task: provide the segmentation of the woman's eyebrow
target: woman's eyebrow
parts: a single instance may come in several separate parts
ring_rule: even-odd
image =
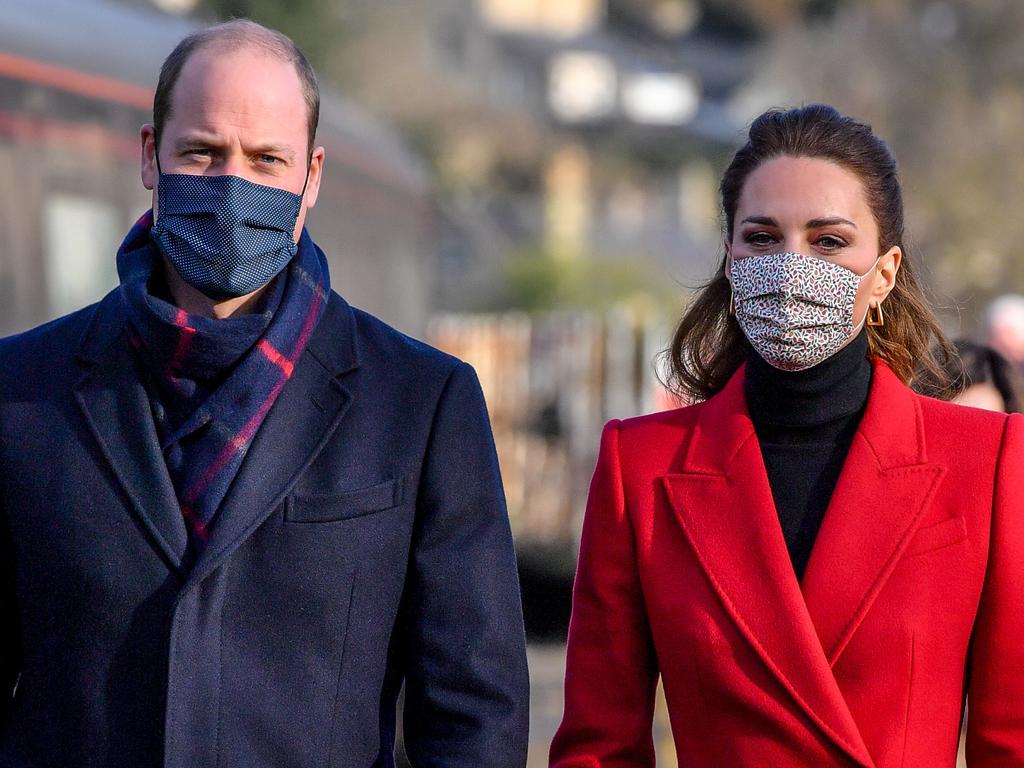
[[[762,216],[749,216],[742,221],[741,224],[750,223],[759,225],[776,227],[778,226],[776,220],[770,217]]]
[[[807,222],[806,229],[814,229],[831,226],[842,225],[847,225],[856,229],[857,225],[853,222],[847,219],[840,217],[823,218],[813,219]]]
[[[843,225],[847,225],[856,229],[857,225],[853,222],[845,218],[836,216],[837,217],[828,217],[809,220],[805,225],[807,229],[813,229],[830,226]],[[777,227],[778,223],[774,218],[765,216],[748,216],[740,224],[750,223],[765,226]]]

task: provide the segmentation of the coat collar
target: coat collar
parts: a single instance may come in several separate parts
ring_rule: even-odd
[[[919,400],[883,363],[877,362],[866,409],[834,491],[801,586],[794,573],[778,519],[760,448],[743,394],[743,368],[702,408],[685,453],[681,472],[664,477],[671,504],[699,560],[728,613],[774,675],[824,733],[862,766],[874,765],[832,670],[877,595],[919,523],[944,468],[928,463]]]
[[[353,398],[338,378],[360,366],[354,310],[334,292],[294,372],[259,430],[221,511],[206,548],[195,565],[187,561],[187,532],[159,444],[148,395],[141,380],[126,332],[127,315],[120,290],[115,288],[98,306],[76,350],[82,373],[75,386],[75,397],[100,447],[102,456],[127,496],[139,523],[148,533],[152,544],[174,570],[193,582],[200,580],[228,556],[272,511],[327,442]]]
[[[340,374],[359,366],[359,359],[354,312],[341,296],[332,291],[326,310],[307,346],[307,351],[315,357],[325,369],[333,374]],[[88,365],[102,362],[112,354],[110,347],[116,343],[122,343],[127,320],[124,298],[120,288],[115,288],[98,304],[91,320],[86,326],[77,348],[77,357],[81,363]],[[331,333],[324,333],[323,328],[331,328]]]
[[[137,521],[148,534],[149,540],[173,570],[182,575],[186,569],[187,531],[159,443],[148,394],[138,372],[126,331],[126,310],[120,290],[115,288],[96,308],[79,344],[77,356],[82,371],[74,387],[74,396],[100,448],[103,459],[129,501]]]

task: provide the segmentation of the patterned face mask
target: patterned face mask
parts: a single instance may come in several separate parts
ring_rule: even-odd
[[[854,306],[857,293],[863,279],[874,270],[877,262],[863,276],[829,261],[792,252],[786,252],[733,260],[731,267],[731,279],[737,321],[750,343],[766,362],[781,370],[796,371],[811,368],[838,352],[860,329],[867,317],[854,321]]]
[[[254,183],[234,175],[210,176],[160,173],[158,190],[158,218],[151,231],[152,240],[184,281],[211,298],[221,300],[250,294],[270,282],[293,258],[297,250],[293,235],[303,196],[282,189]]]

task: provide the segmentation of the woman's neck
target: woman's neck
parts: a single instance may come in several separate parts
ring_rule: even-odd
[[[797,429],[822,426],[844,420],[862,411],[866,403],[872,376],[872,366],[867,356],[868,351],[867,332],[863,328],[858,336],[833,356],[807,370],[793,372],[776,369],[761,358],[751,346],[747,344],[747,364],[744,384],[746,400],[751,417],[757,426],[789,427]]]

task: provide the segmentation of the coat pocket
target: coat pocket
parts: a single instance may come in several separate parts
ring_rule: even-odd
[[[289,498],[285,507],[285,521],[297,523],[317,523],[330,522],[356,518],[393,508],[400,505],[403,500],[403,485],[400,479],[391,479],[369,487],[344,491],[339,493],[315,496],[295,495]]]
[[[954,545],[966,539],[968,535],[965,519],[961,516],[956,516],[927,526],[919,529],[912,538],[903,556],[905,558],[923,554]]]

